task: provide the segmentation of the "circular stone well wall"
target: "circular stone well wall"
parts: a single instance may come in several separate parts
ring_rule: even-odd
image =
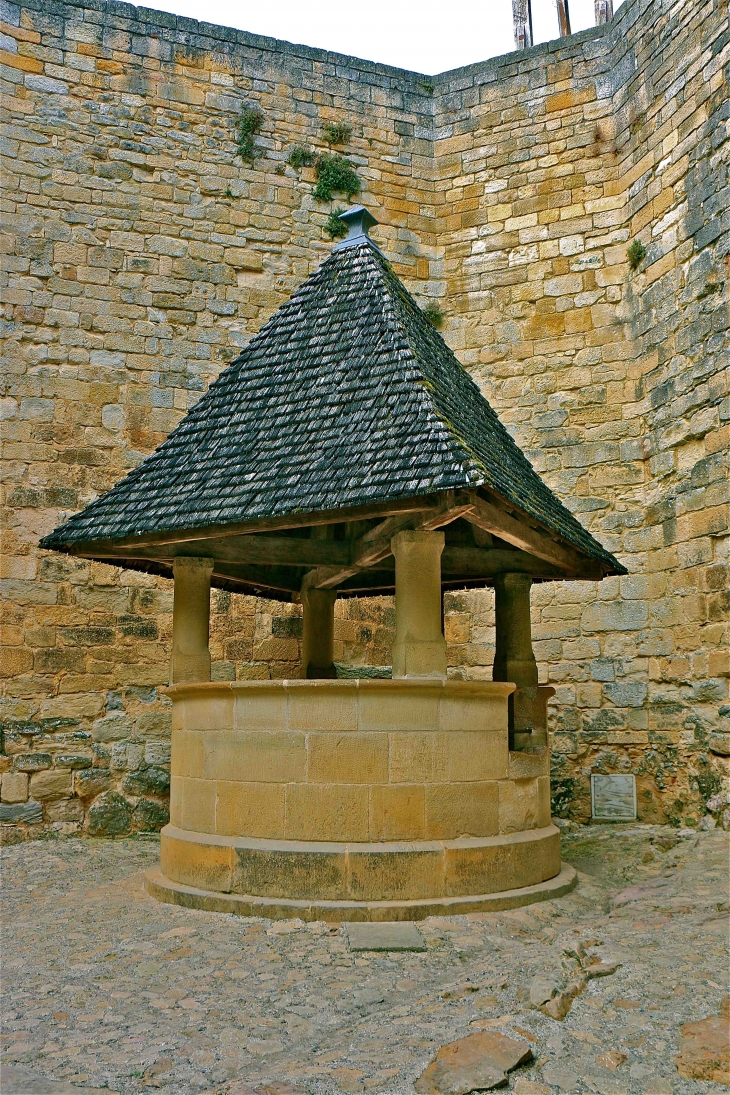
[[[307,919],[413,919],[432,914],[518,905],[566,891],[575,882],[571,868],[561,868],[558,830],[551,823],[547,749],[535,754],[508,751],[507,702],[514,685],[503,683],[426,680],[292,680],[178,685],[169,690],[173,701],[171,821],[161,834],[161,867],[148,875],[148,889],[161,900],[251,915],[298,916]]]

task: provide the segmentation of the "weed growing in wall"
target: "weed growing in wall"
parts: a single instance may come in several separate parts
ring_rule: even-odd
[[[348,233],[348,228],[344,221],[339,219],[340,215],[346,211],[343,207],[338,207],[330,213],[325,226],[325,230],[329,235],[333,239],[340,237],[345,237]]]
[[[632,271],[636,271],[646,256],[646,248],[640,240],[635,239],[628,248],[627,253],[627,258]]]
[[[301,171],[302,167],[311,165],[314,159],[314,154],[312,150],[307,147],[300,145],[295,145],[292,149],[289,155],[288,160],[289,165],[296,170]]]
[[[313,193],[315,198],[321,201],[327,201],[331,199],[334,192],[345,193],[349,199],[361,189],[360,181],[351,163],[339,155],[322,153],[318,157],[316,162],[317,184]]]
[[[322,133],[327,144],[331,146],[336,145],[344,145],[348,143],[351,137],[352,129],[350,125],[344,122],[326,122],[323,126]]]
[[[439,306],[434,302],[427,305],[423,310],[424,317],[436,328],[440,328],[443,324],[445,317]]]
[[[258,107],[245,107],[242,111],[237,124],[237,152],[243,161],[253,165],[257,152],[254,142],[254,135],[260,131],[263,121],[264,114]]]

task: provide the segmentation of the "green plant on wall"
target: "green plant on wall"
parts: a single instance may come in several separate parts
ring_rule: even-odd
[[[317,184],[313,193],[315,198],[321,201],[327,201],[331,199],[334,192],[345,193],[349,200],[352,196],[360,191],[361,186],[360,181],[351,163],[339,155],[322,153],[316,161]]]
[[[243,161],[253,165],[257,152],[253,137],[260,131],[263,121],[263,112],[257,107],[244,107],[239,117],[237,125],[237,152]]]
[[[423,310],[423,316],[436,328],[440,328],[443,324],[445,317],[437,303],[431,301]]]
[[[314,154],[312,150],[305,146],[299,145],[295,145],[292,149],[289,155],[288,160],[289,165],[296,170],[301,171],[302,167],[311,165],[314,159]]]
[[[627,258],[631,270],[636,271],[646,256],[646,248],[640,240],[635,239],[631,244],[627,250]]]
[[[348,143],[351,137],[352,129],[350,125],[344,122],[335,121],[324,123],[322,131],[324,138],[328,145],[344,145]]]
[[[348,232],[347,224],[339,219],[340,215],[346,211],[343,207],[338,207],[330,213],[325,226],[325,230],[332,239],[346,236]]]

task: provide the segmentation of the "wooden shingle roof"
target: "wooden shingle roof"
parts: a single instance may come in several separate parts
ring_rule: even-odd
[[[215,381],[164,442],[124,479],[42,540],[41,547],[93,555],[93,543],[129,543],[138,538],[216,528],[281,517],[338,511],[453,490],[486,490],[609,573],[624,573],[623,568],[564,506],[534,470],[477,387],[402,284],[376,245],[365,234],[336,247],[328,259],[292,295]]]

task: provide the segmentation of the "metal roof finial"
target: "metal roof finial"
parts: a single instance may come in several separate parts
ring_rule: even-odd
[[[339,219],[345,223],[349,230],[348,236],[335,246],[335,250],[361,243],[365,239],[369,239],[368,229],[379,223],[375,218],[364,206],[356,206],[339,215]]]

